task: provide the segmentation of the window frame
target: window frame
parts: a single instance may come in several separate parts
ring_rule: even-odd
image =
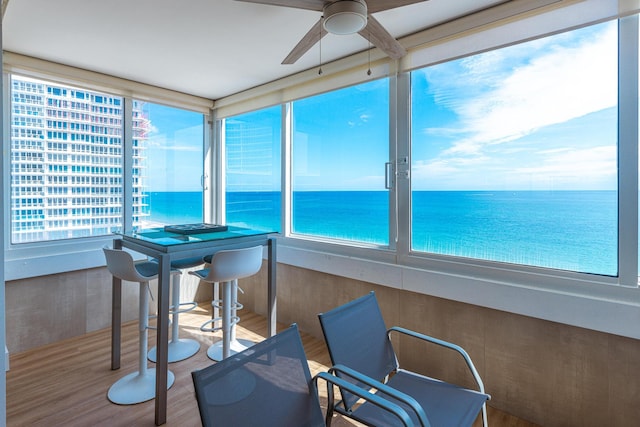
[[[279,140],[270,147],[271,152],[277,151],[280,156],[273,156],[274,162],[277,161],[279,165],[279,169],[270,169],[268,175],[271,176],[271,171],[276,172],[272,175],[280,179],[278,190],[272,190],[270,191],[280,193],[281,203],[279,207],[281,215],[283,211],[282,206],[283,177],[282,172],[284,168],[284,160],[281,149],[282,146],[283,134],[286,131],[283,125],[283,115],[286,109],[281,106],[275,106],[267,107],[240,114],[223,118],[216,121],[216,140],[221,142],[217,146],[220,153],[219,158],[219,165],[228,165],[226,154],[229,148],[226,139],[226,135],[229,128],[227,121],[236,117],[250,115],[257,113],[261,113],[269,109],[278,110],[280,129],[275,133],[279,134]],[[225,166],[215,166],[219,172],[216,176],[215,182],[220,191],[214,191],[215,195],[211,195],[216,199],[216,211],[215,223],[227,223],[227,202],[228,198],[227,189],[227,182],[229,177]],[[264,223],[256,227],[259,228],[264,227]],[[282,223],[282,219],[280,214],[280,227]],[[248,185],[256,185],[254,183]]]
[[[294,183],[295,179],[293,163],[295,159],[294,150],[296,132],[294,128],[296,108],[294,104],[299,101],[304,101],[315,96],[321,96],[329,92],[322,93],[293,100],[287,103],[290,107],[286,110],[292,114],[288,118],[291,127],[288,131],[291,135],[290,139],[284,143],[290,163],[286,169],[288,173],[287,178],[291,187],[286,194],[289,208],[287,212],[288,221],[286,225],[287,232],[286,236],[303,240],[327,242],[333,244],[393,251],[396,245],[395,232],[396,228],[391,217],[395,218],[395,214],[390,207],[395,206],[395,185],[390,185],[389,188],[382,187],[376,191],[386,192],[389,209],[389,217],[387,221],[387,243],[370,242],[348,238],[309,234],[300,230],[293,230],[294,213],[293,208]],[[392,120],[396,109],[394,96],[395,92],[392,88],[392,77],[383,76],[378,78],[373,78],[368,81],[356,83],[347,87],[352,88],[370,83],[380,84],[384,79],[388,88],[387,95],[388,105],[388,137],[387,150],[396,145],[394,127]],[[376,170],[382,170],[385,166],[385,162],[381,162]],[[394,149],[387,153],[388,158],[392,157]],[[333,89],[341,92],[345,87]]]
[[[636,287],[640,281],[638,267],[638,252],[636,247],[637,227],[633,227],[633,218],[637,218],[637,205],[638,179],[638,152],[637,148],[638,134],[637,118],[638,114],[637,81],[638,46],[636,42],[639,34],[637,27],[638,15],[614,19],[610,19],[564,30],[558,33],[574,31],[604,22],[617,21],[618,33],[618,83],[617,87],[619,117],[617,126],[618,130],[617,147],[618,158],[617,183],[617,208],[618,212],[617,237],[617,275],[612,276],[604,274],[549,268],[540,266],[497,261],[489,258],[485,259],[426,252],[409,249],[403,254],[408,265],[419,266],[422,259],[441,264],[444,269],[449,265],[461,265],[464,271],[470,265],[477,267],[468,273],[494,281],[495,276],[486,271],[519,271],[529,274],[542,274],[560,278],[576,279],[603,284]],[[406,223],[411,222],[411,182],[403,193],[407,204]],[[408,110],[407,115],[411,118],[411,76],[408,75],[405,89],[409,91],[407,98]],[[627,228],[623,231],[621,212],[621,203],[625,203],[625,218],[631,218],[631,222],[625,222]],[[406,152],[411,164],[411,144],[410,136],[403,141],[407,141]],[[468,58],[485,51],[471,53],[461,57],[455,56],[451,61]],[[518,43],[495,47],[495,51],[528,42],[524,40]],[[410,246],[412,237],[409,233],[402,240]],[[543,34],[535,40],[541,39],[555,34]],[[626,111],[626,117],[622,117],[621,111]],[[627,195],[623,197],[623,187]],[[637,79],[627,77],[635,75]],[[635,247],[634,253],[629,252]],[[625,267],[623,273],[622,263]]]

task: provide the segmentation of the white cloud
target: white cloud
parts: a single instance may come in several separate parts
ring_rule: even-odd
[[[513,74],[504,81],[500,87],[473,102],[465,104],[462,115],[466,125],[477,132],[473,140],[498,142],[511,140],[527,134],[538,128],[562,122],[616,105],[617,63],[616,50],[610,47],[616,46],[615,33],[608,31],[604,36],[586,46],[579,46],[572,48],[559,48],[547,55],[537,58],[531,63],[514,70]]]
[[[552,137],[547,141],[541,138],[523,143],[522,138],[532,135],[540,129],[560,124],[615,106],[617,102],[617,33],[615,25],[608,25],[605,31],[583,33],[581,39],[572,41],[570,33],[472,57],[458,62],[457,66],[464,69],[464,78],[451,78],[451,69],[427,73],[427,78],[438,91],[433,94],[437,103],[456,114],[459,128],[446,127],[425,129],[424,134],[431,136],[446,135],[456,142],[429,161],[414,162],[414,178],[439,181],[441,185],[443,178],[462,183],[464,176],[468,178],[466,185],[477,184],[480,171],[486,181],[504,182],[505,175],[529,177],[545,179],[553,177],[571,184],[609,181],[616,168],[615,146],[604,146],[607,141],[580,140],[579,129],[574,129],[577,138],[564,142]],[[530,163],[535,160],[535,166],[512,164],[498,167],[504,154],[528,153],[535,158],[517,159],[527,154],[514,154],[513,159]],[[487,175],[496,173],[493,179]]]
[[[513,176],[526,176],[530,177],[529,183],[536,183],[538,187],[543,186],[550,180],[561,185],[572,184],[572,188],[579,189],[609,189],[611,184],[610,180],[615,179],[617,167],[617,150],[615,146],[601,146],[583,149],[569,149],[555,152],[541,164],[513,169]]]
[[[569,188],[574,189],[610,189],[615,187],[617,164],[617,151],[615,146],[598,146],[581,149],[577,148],[566,148],[528,154],[527,161],[520,165],[515,165],[498,156],[438,158],[428,162],[421,161],[415,162],[412,173],[414,180],[423,184],[420,189],[448,189],[452,190],[487,189],[523,189],[536,190]]]
[[[186,141],[186,142],[169,138],[166,138],[164,134],[162,134],[157,136],[149,138],[147,141],[147,147],[154,150],[161,151],[173,151],[192,152],[197,153],[202,151],[202,148],[197,146],[192,143],[194,142]]]

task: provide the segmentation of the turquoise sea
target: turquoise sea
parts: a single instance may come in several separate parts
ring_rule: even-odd
[[[612,191],[417,191],[412,193],[412,249],[420,251],[607,275],[617,275],[617,193]],[[388,244],[389,194],[384,191],[323,191],[319,192],[295,192],[293,196],[293,231],[297,233],[384,245]],[[227,194],[227,223],[280,231],[280,192],[237,192]],[[149,193],[150,221],[167,224],[198,222],[202,221],[202,194],[198,192],[178,193]]]

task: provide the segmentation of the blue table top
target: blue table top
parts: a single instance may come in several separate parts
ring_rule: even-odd
[[[260,235],[273,234],[271,231],[259,230],[233,226],[228,226],[227,230],[194,234],[182,234],[165,231],[163,227],[145,229],[127,233],[119,233],[126,239],[136,240],[150,243],[162,246],[171,246],[192,243],[208,242],[247,236],[256,236]]]

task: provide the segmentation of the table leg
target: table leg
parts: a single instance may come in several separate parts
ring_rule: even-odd
[[[170,270],[170,259],[169,255],[165,254],[159,257],[158,297],[157,330],[156,378],[155,425],[161,425],[166,423],[167,409],[168,354],[168,344],[170,284],[171,277]]]
[[[113,276],[112,279],[112,310],[111,333],[111,369],[116,370],[120,368],[121,338],[121,326],[122,296],[122,284],[120,279]],[[116,238],[113,243],[113,249],[122,249],[122,241]]]
[[[267,242],[268,256],[268,291],[267,295],[268,301],[268,319],[267,317],[268,325],[268,336],[273,336],[276,334],[277,322],[276,316],[277,310],[276,287],[276,266],[277,262],[276,257],[276,240],[270,237]]]

